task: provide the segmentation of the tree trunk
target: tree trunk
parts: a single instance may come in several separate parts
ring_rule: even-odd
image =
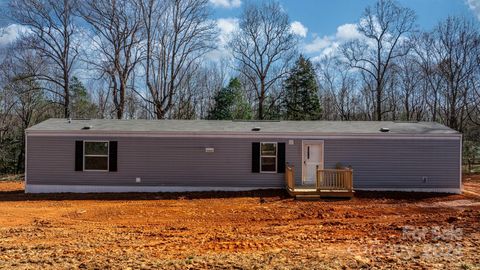
[[[456,113],[457,113],[456,107],[457,101],[457,95],[452,82],[450,84],[450,90],[451,88],[450,94],[451,92],[450,101],[449,99],[450,104],[448,120],[448,125],[450,128],[458,130],[457,121],[457,117]]]
[[[124,111],[125,103],[125,86],[124,84],[120,92],[120,105],[117,114],[117,118],[122,120]]]
[[[259,120],[263,120],[264,118],[264,109],[265,93],[266,89],[265,88],[265,80],[266,79],[262,78],[260,84],[260,92],[259,101],[258,114],[258,118]]]
[[[16,174],[20,173],[20,170],[21,172],[23,168],[22,167],[24,159],[25,143],[25,139],[24,132],[23,130],[20,140],[21,138],[21,144],[20,151],[17,158],[16,170]]]
[[[66,69],[64,69],[64,73],[63,77],[64,81],[64,117],[66,118],[70,118],[70,101],[69,82],[69,78],[68,73]]]
[[[410,95],[408,91],[405,96],[405,107],[406,121],[410,121],[410,113],[411,115],[410,110],[409,101]]]
[[[69,108],[70,98],[68,94],[69,93],[65,93],[68,95],[65,95],[64,102],[65,100],[64,105],[64,117],[66,118],[70,118],[70,110]]]
[[[164,119],[165,117],[165,112],[162,108],[161,104],[158,102],[156,102],[155,107],[155,112],[156,118],[160,120],[160,119]]]
[[[382,88],[381,83],[377,83],[376,100],[376,115],[377,121],[381,121],[382,119],[382,111],[381,107],[382,97]]]

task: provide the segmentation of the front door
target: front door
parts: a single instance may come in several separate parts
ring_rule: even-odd
[[[316,171],[318,165],[320,169],[324,169],[323,145],[323,141],[308,141],[303,143],[303,185],[314,185],[316,182],[316,176],[317,172]]]

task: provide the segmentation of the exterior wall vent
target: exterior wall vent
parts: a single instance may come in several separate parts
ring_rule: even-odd
[[[386,127],[384,127],[380,128],[380,131],[383,132],[389,132],[390,130],[390,129]]]
[[[259,131],[262,129],[259,127],[256,127],[252,128],[252,131]]]

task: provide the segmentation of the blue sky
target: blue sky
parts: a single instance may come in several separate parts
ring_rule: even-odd
[[[373,4],[375,0],[280,0],[280,2],[287,11],[291,19],[300,21],[306,25],[311,31],[322,35],[331,34],[340,25],[346,23],[351,23],[357,21],[366,6]],[[418,21],[420,26],[428,28],[435,24],[439,20],[449,15],[459,15],[468,16],[474,18],[475,14],[469,7],[469,1],[473,6],[476,1],[478,11],[480,12],[480,0],[398,0],[401,4],[415,10],[418,16]],[[234,7],[228,7],[218,4],[214,5],[214,16],[218,18],[227,17],[236,17],[240,12],[241,6],[245,0],[210,0],[214,3],[233,3]],[[0,16],[0,27],[7,25],[9,22],[4,16]],[[4,10],[7,6],[8,0],[0,0],[0,10]]]
[[[311,31],[320,35],[326,35],[333,34],[338,26],[347,23],[354,23],[358,21],[366,7],[377,2],[373,0],[279,0],[289,15],[292,21],[299,21]],[[440,20],[450,15],[457,15],[475,18],[474,10],[470,9],[468,0],[400,0],[399,3],[404,6],[411,8],[416,12],[419,26],[426,29],[430,28]],[[241,5],[246,1],[230,0],[211,0],[212,3],[235,3],[241,2],[240,6],[236,7],[228,7],[220,5],[214,5],[214,16],[218,18],[238,16],[241,10]],[[480,1],[470,0],[471,3],[477,2],[480,5]]]
[[[355,25],[359,20],[365,8],[369,5],[375,4],[376,0],[278,0],[289,15],[292,22],[294,22],[296,31],[301,39],[300,50],[309,56],[314,57],[329,53],[335,50],[336,46],[358,34]],[[400,4],[414,10],[417,15],[417,23],[420,29],[429,30],[441,20],[450,15],[461,16],[474,20],[480,20],[480,0],[397,0]],[[237,18],[240,13],[245,1],[256,1],[254,0],[209,0],[212,7],[213,16],[221,30],[220,43],[226,44],[228,33],[237,27]],[[10,20],[4,16],[0,16],[0,47],[14,40],[17,32],[23,30],[20,26],[12,24]],[[9,0],[0,0],[0,10],[5,11]],[[224,49],[219,49],[220,53],[225,53]]]
[[[300,49],[306,54],[311,57],[318,56],[329,52],[344,41],[355,35],[355,25],[361,17],[364,10],[367,6],[372,5],[377,1],[373,0],[279,0],[279,1],[290,17],[291,21],[303,27],[300,33],[301,37],[301,44]],[[440,21],[449,16],[461,16],[469,19],[476,20],[480,20],[480,0],[399,0],[398,2],[404,6],[413,9],[417,15],[417,24],[421,30],[430,30]],[[251,0],[209,0],[213,7],[214,17],[225,24],[232,24],[241,12],[242,5]],[[224,26],[223,28],[230,29],[234,26]],[[222,25],[220,22],[220,28],[222,29]]]

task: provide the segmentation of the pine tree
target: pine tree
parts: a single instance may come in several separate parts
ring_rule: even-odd
[[[289,76],[284,83],[285,94],[283,103],[285,114],[285,118],[289,120],[320,120],[322,112],[318,95],[318,85],[316,80],[315,71],[310,60],[304,58],[301,54],[291,71]]]
[[[211,120],[223,120],[246,119],[251,119],[252,115],[252,111],[243,94],[242,88],[242,84],[238,78],[232,78],[229,83],[228,86],[223,88],[215,94],[213,107],[209,110],[207,118]]]
[[[281,120],[283,116],[282,114],[282,110],[283,110],[281,102],[279,102],[274,98],[272,96],[268,96],[265,100],[265,106],[266,106],[264,110],[264,120]]]
[[[76,76],[71,79],[70,89],[69,91],[71,95],[71,115],[75,118],[88,118],[95,117],[98,110],[96,105],[92,101],[90,96],[85,87],[82,83]]]

